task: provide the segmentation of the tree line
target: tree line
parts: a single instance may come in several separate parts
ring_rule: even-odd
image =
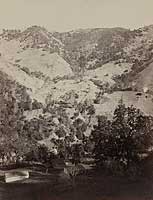
[[[15,93],[15,84],[10,81],[4,80],[4,76],[0,74],[0,105],[0,138],[1,142],[0,149],[0,162],[8,163],[13,160],[17,161],[28,160],[32,161],[33,160],[45,163],[46,162],[50,162],[52,158],[59,157],[57,158],[69,159],[76,165],[81,162],[81,159],[90,155],[95,159],[96,166],[101,169],[106,166],[111,165],[117,166],[121,171],[128,171],[133,166],[139,166],[142,160],[151,153],[151,149],[153,145],[153,117],[144,115],[140,110],[135,108],[132,106],[126,107],[121,99],[114,113],[112,121],[105,116],[96,116],[93,104],[86,101],[82,104],[75,105],[77,112],[70,118],[63,107],[59,108],[53,102],[47,105],[44,111],[53,114],[46,118],[42,117],[28,121],[23,116],[23,110],[20,103],[16,98]],[[46,146],[40,145],[39,141],[48,137],[54,133],[56,134],[57,138],[52,138],[51,141],[57,151],[56,155]],[[97,118],[97,124],[93,126],[90,136],[86,136],[85,132],[90,125],[91,127],[91,118],[93,117]],[[78,117],[80,112],[85,118],[85,120]],[[56,116],[58,124],[53,121]]]

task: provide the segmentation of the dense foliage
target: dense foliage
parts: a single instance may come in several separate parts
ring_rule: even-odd
[[[74,106],[74,112],[70,114],[66,108],[62,104],[55,102],[48,103],[46,107],[42,107],[38,102],[34,101],[32,102],[25,91],[20,88],[22,92],[19,99],[19,87],[18,90],[16,84],[3,78],[6,76],[1,75],[0,82],[1,87],[0,88],[0,137],[1,143],[0,150],[1,160],[4,164],[23,159],[30,161],[36,161],[44,163],[49,162],[54,156],[68,160],[70,160],[76,165],[81,162],[81,159],[85,156],[91,154],[93,143],[94,147],[93,155],[96,160],[97,166],[101,166],[110,163],[115,162],[123,168],[124,170],[130,168],[131,165],[138,165],[142,159],[143,154],[149,155],[153,142],[153,120],[151,116],[146,116],[133,106],[127,107],[123,104],[122,99],[114,112],[113,120],[106,119],[108,118],[104,116],[98,116],[98,123],[94,126],[90,137],[86,135],[88,128],[92,129],[92,119],[96,119],[94,106],[92,102],[86,100],[85,102],[76,104]],[[42,113],[39,117],[28,120],[23,117],[23,111],[34,109],[37,108],[42,109]],[[49,141],[48,145],[46,141]]]
[[[153,124],[152,117],[143,115],[140,111],[133,107],[134,106],[126,107],[121,101],[120,103],[114,112],[114,116],[112,121],[110,121],[105,117],[99,117],[98,121],[98,125],[94,127],[92,134],[93,139],[95,142],[95,147],[94,152],[97,163],[100,166],[110,162],[110,163],[114,161],[124,168],[124,169],[128,169],[131,165],[138,165],[144,153],[149,154],[149,150],[153,143]]]

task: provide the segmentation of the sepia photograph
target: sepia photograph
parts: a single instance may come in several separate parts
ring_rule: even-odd
[[[0,200],[153,200],[153,0],[0,0]]]

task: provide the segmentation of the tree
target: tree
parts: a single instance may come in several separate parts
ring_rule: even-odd
[[[84,73],[85,73],[86,63],[86,59],[84,55],[81,55],[78,59],[78,70],[81,77],[83,77]]]
[[[140,159],[139,155],[147,151],[151,147],[153,143],[153,139],[152,118],[147,116],[145,116],[141,113],[139,109],[134,108],[133,106],[127,107],[126,108],[122,101],[115,110],[114,114],[114,118],[112,124],[112,134],[115,138],[115,145],[113,149],[114,150],[116,150],[116,159],[117,159],[123,163],[127,168],[133,163],[137,163]]]
[[[33,140],[31,140],[31,136],[29,136],[29,132],[28,127],[26,127],[27,124],[24,118],[23,113],[23,107],[19,104],[23,99],[23,103],[26,99],[22,93],[20,93],[20,89],[18,85],[14,82],[9,80],[8,79],[6,75],[0,73],[0,138],[1,144],[0,146],[1,156],[5,155],[6,157],[7,155],[8,165],[10,162],[10,156],[13,152],[16,156],[16,159],[20,157],[23,157],[29,152],[36,148],[36,142]]]
[[[77,176],[80,172],[81,171],[79,166],[77,165],[73,165],[75,166],[72,166],[68,168],[67,167],[67,171],[72,181],[72,185],[75,189],[76,182],[76,178]]]
[[[76,165],[77,165],[82,161],[80,161],[84,153],[84,149],[82,144],[76,144],[78,143],[74,144],[73,144],[71,148],[72,156],[72,163]]]
[[[18,139],[20,130],[19,131],[19,126],[21,130],[22,129],[22,125],[20,122],[22,114],[22,111],[18,109],[18,105],[14,94],[15,92],[15,83],[5,79],[5,75],[0,74],[0,130],[1,146],[1,150],[2,148],[4,152],[8,152],[16,149],[15,142]]]
[[[82,166],[80,165],[81,159],[84,153],[84,149],[82,144],[76,143],[72,145],[71,148],[72,162],[72,166],[68,167],[67,170],[68,173],[72,181],[72,184],[74,188],[75,186],[76,181],[76,177],[82,170]]]
[[[103,116],[98,116],[98,125],[95,125],[90,137],[91,140],[94,141],[95,145],[93,152],[94,155],[96,160],[96,163],[99,165],[104,164],[102,163],[108,159],[109,159],[109,147],[108,149],[109,143],[109,138],[111,134],[111,121],[108,120],[107,117]]]
[[[148,149],[153,145],[153,131],[152,127],[153,123],[152,117],[146,116],[137,109],[132,106],[128,107],[125,106],[122,101],[121,101],[115,110],[113,119],[111,122],[105,118],[99,118],[98,122],[98,126],[95,127],[92,133],[93,139],[95,142],[95,147],[94,151],[97,162],[100,165],[109,160],[115,161],[121,165],[124,169],[128,169],[132,165],[138,165],[140,161],[141,156],[140,155],[145,152],[149,153]]]

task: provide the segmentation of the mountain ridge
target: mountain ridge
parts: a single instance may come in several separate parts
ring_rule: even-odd
[[[13,80],[27,88],[32,99],[35,99],[45,104],[47,96],[50,96],[57,101],[61,101],[61,100],[71,96],[70,103],[74,104],[74,99],[78,102],[87,97],[93,101],[100,101],[95,98],[104,98],[103,93],[112,93],[116,91],[121,91],[130,89],[133,91],[137,90],[143,92],[143,87],[138,87],[138,85],[146,85],[138,83],[143,80],[138,78],[140,73],[145,73],[144,70],[148,67],[147,62],[151,60],[153,56],[153,26],[149,26],[134,30],[132,30],[121,28],[108,28],[82,29],[61,33],[47,31],[44,27],[36,26],[32,26],[23,31],[15,30],[4,30],[0,37],[1,70],[7,74],[13,74]],[[148,90],[153,91],[152,86]],[[75,99],[73,96],[80,96]],[[12,73],[8,71],[12,69]],[[150,73],[148,69],[146,73]],[[21,76],[21,80],[17,77]],[[50,71],[51,67],[54,70]],[[6,68],[8,64],[9,69]]]

